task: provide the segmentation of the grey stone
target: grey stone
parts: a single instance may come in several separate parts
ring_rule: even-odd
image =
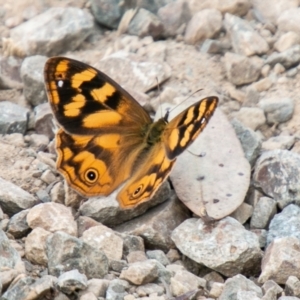
[[[107,289],[105,297],[106,300],[123,300],[126,295],[128,294],[125,290],[126,287],[128,287],[128,282],[127,284],[124,280],[116,279],[110,282]]]
[[[83,290],[87,288],[87,278],[85,274],[83,274],[79,273],[77,269],[73,269],[75,270],[68,271],[59,276],[57,284],[59,288],[63,293],[67,294],[71,294],[78,291]]]
[[[100,279],[95,278],[88,280],[88,284],[87,289],[83,292],[91,292],[97,297],[103,297],[103,299],[104,299],[109,283],[109,281],[105,279]]]
[[[282,287],[279,286],[275,281],[271,280],[268,280],[263,284],[262,289],[264,294],[268,294],[266,293],[270,290],[274,291],[273,292],[274,296],[273,298],[279,296],[283,291]],[[264,300],[268,300],[267,298]]]
[[[40,227],[38,227],[34,229],[28,235],[25,240],[25,253],[26,259],[30,262],[34,264],[41,265],[46,267],[48,263],[48,260],[46,255],[45,246],[48,236],[52,234]]]
[[[274,66],[278,63],[282,65],[287,69],[292,67],[298,65],[300,61],[300,45],[296,45],[280,53],[273,53],[269,55],[265,62],[267,64]]]
[[[299,68],[295,67],[290,69],[286,72],[286,76],[289,78],[291,78],[295,77],[298,73],[298,69]]]
[[[10,268],[6,268],[6,270],[1,269],[3,270],[0,272],[0,276],[2,288],[2,292],[7,289],[13,280],[20,274],[20,270],[18,270]],[[1,232],[0,234],[1,236]]]
[[[46,251],[48,259],[48,267],[50,275],[58,276],[67,271],[75,269],[84,274],[89,278],[103,278],[108,272],[108,261],[104,253],[100,250],[94,248],[83,242],[79,239],[62,232],[57,232],[47,238]]]
[[[142,237],[138,236],[125,234],[121,234],[121,235],[123,239],[123,254],[125,258],[130,252],[136,251],[140,251],[145,252],[145,250],[144,241]]]
[[[277,212],[276,205],[276,201],[273,199],[266,197],[262,197],[258,202],[254,208],[254,209],[251,220],[250,225],[251,228],[262,229],[267,229],[268,227],[270,222],[276,213]]]
[[[49,202],[47,203],[42,203],[37,205],[30,210],[27,216],[27,220],[28,224],[32,229],[40,227],[50,232],[62,231],[74,236],[77,236],[77,225],[71,212],[70,208],[58,203]]]
[[[254,165],[255,162],[260,153],[261,147],[262,144],[260,139],[256,133],[251,129],[246,127],[241,123],[238,120],[234,119],[231,123],[240,141],[245,154],[245,156],[251,165]]]
[[[158,269],[158,282],[170,284],[170,280],[172,276],[172,272],[168,270],[167,269],[165,266],[158,261],[156,260],[152,260],[156,265]]]
[[[278,26],[278,29],[282,32],[294,32],[299,35],[300,31],[300,26],[298,22],[300,15],[300,10],[298,6],[296,1],[288,0],[290,1],[285,1],[284,0],[285,4],[281,3],[285,6],[288,6],[289,9],[282,10],[282,6],[281,4],[280,10],[280,14],[277,19],[276,22]],[[292,4],[292,1],[294,5],[290,5]],[[283,0],[280,1],[283,2],[283,1]]]
[[[230,34],[233,48],[237,54],[249,56],[256,55],[254,54],[260,55],[266,53],[269,49],[268,43],[266,41],[260,34],[256,32],[248,22],[236,16],[226,13],[224,20],[224,24],[227,31]]]
[[[110,259],[109,263],[110,269],[116,272],[121,273],[122,270],[128,267],[128,265],[126,261],[124,260],[114,260]]]
[[[282,34],[279,39],[278,39],[274,45],[274,47],[277,51],[282,52],[300,43],[300,39],[299,34],[293,31],[289,31],[289,32]]]
[[[40,201],[44,203],[52,201],[51,200],[51,199],[48,192],[46,191],[48,190],[42,189],[41,189],[37,191],[36,194],[36,195]]]
[[[300,155],[296,153],[286,150],[273,150],[271,151],[267,151],[262,154],[257,161],[254,169],[253,180],[254,186],[262,189],[264,193],[275,200],[278,204],[280,208],[283,208],[291,203],[294,203],[300,205],[300,188],[299,184],[300,176],[300,172],[298,167],[300,164]]]
[[[148,296],[155,293],[159,296],[163,294],[165,289],[157,284],[153,283],[149,283],[138,287],[137,286],[136,292],[140,297],[147,296]]]
[[[25,209],[27,209],[33,207],[38,201],[30,194],[24,190],[17,186],[12,183],[0,178],[0,204],[3,210],[3,212],[11,216]]]
[[[42,134],[47,136],[50,140],[54,138],[54,127],[52,111],[50,106],[48,102],[47,103],[43,103],[36,106],[35,106],[34,110],[35,122],[35,130],[38,134]]]
[[[291,8],[295,8],[299,5],[298,4],[297,0],[278,0],[275,2],[272,0],[266,0],[262,1],[258,0],[252,0],[251,3],[253,6],[253,11],[255,15],[255,16],[260,22],[265,24],[267,23],[271,23],[276,24],[278,17],[280,17],[284,12],[289,10]],[[289,13],[288,16],[289,18]]]
[[[150,60],[137,54],[128,52],[123,50],[114,53],[104,58],[96,63],[95,67],[105,73],[116,81],[117,83],[126,88],[127,91],[134,91],[133,96],[137,95],[139,97],[140,103],[148,103],[145,97],[140,97],[140,92],[146,92],[154,88],[169,78],[172,74],[171,67],[166,62],[154,59]],[[140,74],[144,74],[141,78]],[[125,73],[129,76],[124,76]],[[151,44],[157,44],[151,42]]]
[[[258,102],[259,102],[260,96],[260,94],[254,85],[251,85],[246,88],[246,100],[244,102],[244,106],[252,107],[256,107]]]
[[[165,202],[148,211],[143,215],[133,219],[114,228],[117,232],[141,236],[144,240],[145,244],[147,248],[151,248],[160,249],[166,251],[169,249],[174,247],[174,244],[170,236],[173,229],[189,217],[189,213],[186,207],[182,204],[179,201],[176,197],[172,197],[172,198]]]
[[[53,296],[53,291],[55,287],[57,280],[55,277],[49,275],[45,275],[39,279],[35,279],[31,277],[22,277],[15,283],[2,295],[1,299],[14,300],[33,299],[34,294],[34,299],[49,298]]]
[[[230,48],[230,47],[231,46],[226,43],[216,40],[210,39],[206,39],[203,43],[200,48],[200,52],[212,54],[220,54],[224,52]]]
[[[257,235],[259,242],[260,248],[263,249],[265,248],[267,243],[266,244],[267,238],[267,232],[268,234],[267,230],[263,229],[251,229],[251,233],[252,232]]]
[[[270,150],[274,150],[278,149],[287,150],[292,149],[296,141],[296,137],[295,136],[285,135],[281,135],[279,136],[271,137],[267,140],[262,143],[262,147],[263,151]]]
[[[120,275],[120,279],[123,279],[131,283],[136,285],[140,285],[152,282],[156,280],[159,276],[157,262],[154,260],[144,260],[146,261],[137,262],[129,264],[129,265],[128,269],[122,271]]]
[[[35,280],[31,277],[28,276],[21,278],[10,288],[2,295],[1,300],[22,300],[27,298],[31,291],[31,285],[34,284]]]
[[[121,19],[123,13],[123,9],[121,5],[120,6],[121,2],[120,0],[91,0],[91,9],[94,16],[97,22],[107,27],[117,29],[119,23]]]
[[[150,0],[152,1],[146,0],[134,0],[135,5],[139,5],[139,7],[146,9],[151,12],[155,14],[157,13],[160,8],[170,3],[174,2],[174,0]]]
[[[20,75],[20,68],[22,61],[22,59],[18,57],[9,57],[9,58],[2,55],[0,58],[1,70],[1,77],[0,83],[1,89],[18,89],[23,88],[22,81]]]
[[[286,280],[285,289],[285,295],[287,296],[291,296],[300,297],[300,283],[299,279],[295,276],[289,276],[287,282]]]
[[[18,213],[11,217],[9,222],[8,225],[7,232],[11,234],[17,239],[21,238],[27,235],[30,231],[31,230],[27,222],[26,218],[29,211],[29,208]]]
[[[9,240],[5,234],[1,229],[0,232],[0,254],[1,252],[0,259],[0,269],[10,268],[12,269],[20,262],[21,258],[19,254],[15,248],[11,246]]]
[[[128,33],[132,35],[136,35],[140,37],[151,36],[155,39],[157,39],[162,36],[164,28],[162,23],[158,17],[154,14],[147,10],[141,7],[132,19],[128,27]]]
[[[246,56],[238,54],[227,52],[224,57],[226,73],[229,81],[236,85],[242,85],[250,83],[255,81],[259,78],[261,69],[263,65],[263,61],[257,57],[252,57],[250,58]]]
[[[274,240],[278,238],[292,236],[298,238],[300,241],[300,207],[294,204],[291,204],[286,207],[279,213],[275,215],[270,224],[268,233],[267,238],[267,243],[268,245]]]
[[[274,280],[278,284],[285,284],[289,276],[296,276],[298,279],[300,275],[300,242],[298,238],[291,236],[286,237],[278,238],[273,240],[271,244],[267,248],[264,255],[261,266],[261,273],[258,280],[259,283],[264,283],[268,280]]]
[[[246,223],[246,222],[251,216],[253,212],[253,208],[252,206],[248,204],[243,202],[230,216],[232,217],[242,224]]]
[[[86,243],[98,250],[102,250],[109,259],[115,260],[119,260],[122,258],[123,244],[123,239],[111,229],[102,224],[100,224],[90,228],[83,232],[81,239]]]
[[[259,298],[259,299],[263,296],[261,288],[258,286],[252,281],[248,279],[242,275],[237,275],[233,277],[226,280],[225,283],[224,288],[220,297],[219,296],[219,300],[237,299],[242,300],[241,298],[237,298],[237,294],[242,291],[246,291],[255,293],[252,295],[255,296]]]
[[[252,4],[249,0],[244,0],[216,1],[204,0],[202,1],[188,1],[189,5],[192,12],[196,12],[206,8],[215,8],[221,11],[222,14],[229,13],[233,14],[234,15],[242,16],[246,15],[248,11]]]
[[[264,78],[260,80],[253,84],[254,88],[259,92],[261,92],[269,90],[273,84],[273,79],[269,78],[271,77],[268,77]],[[269,66],[268,64],[267,66]],[[262,74],[262,71],[261,72]]]
[[[206,280],[195,275],[185,270],[180,270],[175,273],[175,274],[171,279],[170,289],[173,295],[179,297],[177,296],[183,295],[191,291],[201,289],[206,287]]]
[[[175,243],[177,248],[185,255],[198,263],[216,271],[226,276],[233,276],[240,273],[247,275],[252,274],[258,274],[260,261],[262,257],[262,253],[259,246],[258,237],[253,233],[248,231],[237,221],[231,217],[227,217],[208,226],[202,219],[191,218],[185,221],[176,228],[172,233],[172,238]],[[235,251],[230,251],[233,247]]]
[[[51,56],[64,52],[74,50],[91,34],[94,26],[93,17],[87,11],[74,7],[53,7],[14,28],[10,32],[10,39],[4,47],[9,50],[9,55],[17,54],[20,56],[29,56],[37,54]]]
[[[28,109],[16,104],[12,103],[8,101],[4,101],[0,102],[0,112],[1,110],[0,119],[0,134],[22,133],[23,134],[26,132],[27,128],[29,115],[29,111]]]
[[[247,127],[255,131],[256,130],[260,128],[262,126],[266,124],[266,118],[263,109],[258,107],[242,107],[238,112],[234,112],[230,115],[237,119]]]
[[[212,38],[221,30],[222,26],[222,15],[220,11],[216,9],[212,8],[210,9],[204,9],[194,14],[191,19],[188,23],[185,32],[184,39],[186,43],[190,44],[194,44],[199,43],[203,41],[208,38]]]
[[[147,257],[150,259],[154,259],[158,261],[163,265],[165,266],[169,264],[171,264],[170,263],[167,257],[163,251],[161,250],[148,250],[146,253]]]
[[[21,77],[24,83],[24,87],[23,92],[26,99],[32,106],[36,106],[47,101],[46,93],[44,83],[44,66],[47,60],[46,56],[36,55],[25,58],[22,64],[21,69]]]
[[[182,34],[185,28],[186,23],[190,20],[191,16],[191,12],[190,11],[187,3],[185,2],[175,1],[169,3],[158,10],[157,14],[160,19],[163,23],[164,29],[163,33],[164,37],[173,37],[177,35],[178,34]]]

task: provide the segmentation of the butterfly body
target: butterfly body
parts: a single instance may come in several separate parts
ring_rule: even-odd
[[[54,116],[61,127],[56,134],[57,168],[71,186],[84,196],[108,195],[123,184],[117,198],[122,208],[130,208],[150,199],[169,174],[175,162],[177,156],[186,149],[205,127],[216,107],[218,101],[217,97],[208,97],[192,105],[169,122],[168,117],[169,113],[154,123],[144,108],[121,87],[105,74],[86,64],[65,57],[53,57],[48,60],[45,66],[44,76],[49,100]]]

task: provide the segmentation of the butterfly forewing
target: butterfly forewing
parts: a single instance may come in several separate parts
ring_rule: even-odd
[[[50,104],[54,114],[58,122],[64,129],[70,133],[87,135],[92,134],[98,134],[102,132],[121,132],[127,130],[136,130],[146,123],[151,123],[151,120],[147,112],[120,86],[105,74],[86,64],[68,58],[60,57],[49,58],[45,66],[44,75]]]
[[[183,152],[197,137],[205,127],[210,119],[216,108],[218,101],[218,97],[207,97],[189,107],[169,122],[163,134],[163,138],[162,138],[166,152],[167,157],[171,160],[175,158]]]

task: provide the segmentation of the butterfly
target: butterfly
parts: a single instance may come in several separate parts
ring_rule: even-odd
[[[52,57],[47,60],[44,70],[45,85],[50,105],[54,116],[60,127],[56,134],[57,169],[63,176],[71,187],[85,197],[103,195],[107,196],[123,184],[117,196],[120,206],[125,209],[133,207],[150,199],[161,185],[167,178],[178,156],[194,141],[207,124],[217,106],[218,98],[214,96],[208,97],[192,105],[168,122],[169,113],[154,123],[148,113],[137,101],[118,84],[105,74],[98,70],[84,63],[66,57]]]

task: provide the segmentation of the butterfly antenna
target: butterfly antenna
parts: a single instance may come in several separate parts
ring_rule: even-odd
[[[161,90],[158,78],[156,75],[157,87],[159,95],[159,105],[161,112],[161,118],[163,116],[162,105],[161,99],[160,94],[161,96]]]
[[[195,91],[184,100],[180,103],[178,104],[173,108],[169,111],[169,113],[174,110],[179,106],[181,105],[186,101],[197,93],[201,91],[202,90],[204,89],[202,88],[199,89]]]

